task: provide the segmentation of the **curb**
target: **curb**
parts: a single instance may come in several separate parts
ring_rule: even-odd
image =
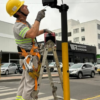
[[[22,76],[17,75],[19,76],[18,77],[14,76],[8,77],[10,79],[0,79],[0,82],[7,82],[16,81],[20,81]],[[43,79],[48,78],[48,74],[43,74],[45,75],[41,78]],[[58,74],[53,74],[52,77],[54,78],[58,77]],[[97,74],[99,73],[94,73]]]
[[[17,77],[19,78],[14,77],[16,78],[12,77],[12,80],[10,76],[10,79],[0,79],[0,82],[7,82],[16,81],[20,81],[22,76]],[[51,76],[54,78],[58,77],[58,74],[56,74]],[[48,78],[48,74],[47,76],[43,76],[42,79],[47,78]]]

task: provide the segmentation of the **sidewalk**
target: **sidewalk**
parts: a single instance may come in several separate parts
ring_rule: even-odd
[[[22,76],[20,75],[15,75],[17,76],[13,75],[15,76],[11,76],[7,77],[9,76],[5,77],[0,77],[0,82],[4,82],[15,81],[20,81]],[[53,77],[58,77],[58,73],[51,73],[52,77],[55,78]],[[42,78],[48,78],[48,74],[46,73],[44,73]],[[95,73],[98,74],[97,70]]]
[[[7,77],[9,76],[5,77],[0,77],[0,82],[6,82],[13,81],[17,81],[21,80],[21,76],[22,78],[21,74],[19,77],[19,75],[17,76],[13,76]],[[51,73],[52,77],[58,77],[58,73],[53,74],[55,73]],[[48,78],[48,74],[43,74],[43,77],[41,78]]]

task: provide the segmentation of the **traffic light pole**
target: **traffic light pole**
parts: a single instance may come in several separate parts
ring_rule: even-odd
[[[62,35],[62,55],[63,69],[63,92],[64,100],[70,100],[70,91],[69,76],[69,62],[68,55],[69,57],[68,52],[68,35],[67,31],[68,33],[67,26],[67,11],[69,7],[65,4],[64,4],[60,6],[55,7],[58,9],[59,9],[59,10],[61,13],[61,21]]]
[[[1,68],[2,56],[2,50],[0,53],[0,79],[1,77]]]

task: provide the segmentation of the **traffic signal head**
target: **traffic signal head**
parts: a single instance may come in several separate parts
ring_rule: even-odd
[[[57,0],[42,0],[43,7],[44,6],[49,6],[53,8],[57,6]]]

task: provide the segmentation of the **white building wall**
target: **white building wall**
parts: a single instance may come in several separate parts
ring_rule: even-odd
[[[100,21],[98,20],[94,20],[82,23],[78,22],[80,21],[76,21],[72,19],[70,20],[68,20],[68,32],[71,32],[71,36],[69,38],[68,36],[68,41],[72,41],[73,43],[77,43],[89,45],[96,46],[97,52],[97,54],[100,54],[100,49],[98,47],[98,43],[100,43],[100,39],[98,39],[98,34],[100,34],[100,30],[97,29],[97,24],[99,24],[100,26]],[[78,42],[74,42],[74,38],[77,38],[75,37],[79,37],[79,41]],[[73,30],[76,29],[77,29],[78,27],[79,31],[78,33],[74,33]],[[84,28],[86,30],[83,32],[81,32],[81,28]],[[85,36],[85,41],[82,41],[82,36]],[[60,37],[59,39],[57,35],[57,38],[55,38],[61,40]],[[61,32],[61,31],[62,30],[58,31]]]
[[[62,39],[61,33],[61,29],[57,29],[52,31],[55,32],[56,36],[56,40],[57,40],[61,41]]]
[[[15,40],[13,34],[13,24],[1,21],[0,22],[0,52],[2,50],[4,52],[17,52],[17,46],[15,42]]]

